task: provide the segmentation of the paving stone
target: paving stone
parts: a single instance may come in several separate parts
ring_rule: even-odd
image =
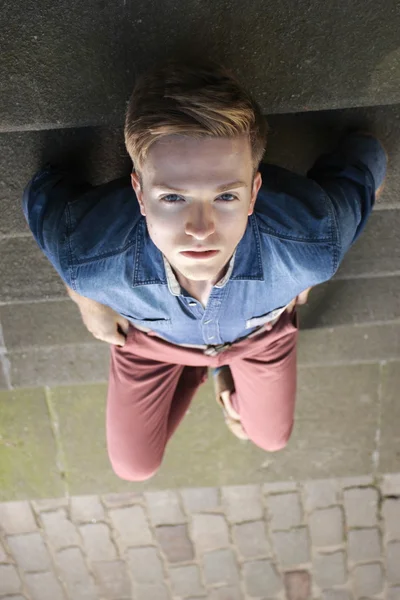
[[[271,562],[266,560],[260,560],[258,561],[246,562],[243,566],[243,571],[246,589],[249,595],[253,597],[258,596],[266,596],[268,597],[277,594],[282,588],[282,581]]]
[[[313,561],[314,565],[314,572],[315,582],[322,588],[328,588],[337,585],[341,585],[345,583],[347,579],[345,555],[342,551],[329,554],[316,554]]]
[[[205,554],[203,558],[204,577],[207,585],[221,584],[222,585],[236,585],[239,581],[239,576],[238,567],[233,552],[229,548],[224,550],[218,550]]]
[[[160,584],[163,580],[163,569],[161,560],[157,551],[154,547],[144,547],[140,548],[131,548],[127,553],[128,564],[134,581],[139,584]]]
[[[75,545],[79,545],[80,541],[76,527],[67,518],[64,508],[53,512],[43,512],[41,515],[41,519],[48,539],[53,548],[56,550],[66,547]]]
[[[170,598],[169,594],[166,588],[163,584],[155,585],[143,585],[143,584],[135,586],[135,600],[147,600],[151,598],[151,600],[169,600]]]
[[[122,550],[127,547],[132,546],[151,545],[153,542],[153,537],[148,524],[143,507],[139,505],[111,510],[109,512],[110,517],[117,534],[117,544]]]
[[[136,504],[144,504],[144,499],[142,494],[134,492],[124,492],[120,493],[114,493],[106,494],[101,497],[104,504],[108,509],[113,508],[119,508],[129,506]]]
[[[302,564],[310,562],[310,548],[308,534],[306,528],[300,528],[285,532],[273,532],[272,535],[273,546],[275,550],[278,560],[284,568]]]
[[[174,525],[184,523],[186,520],[179,503],[178,495],[175,491],[169,490],[168,491],[152,492],[146,493],[144,494],[151,520],[154,525]]]
[[[0,446],[0,458],[2,474],[2,483],[0,487],[0,501],[11,500],[24,500],[31,497],[47,497],[64,495],[64,485],[57,466],[56,457],[57,453],[48,413],[44,392],[40,389],[25,389],[6,392],[0,392],[0,411],[1,415],[0,432],[3,442]]]
[[[333,480],[323,480],[309,481],[304,484],[304,501],[306,509],[309,512],[316,509],[321,508],[329,507],[338,503],[338,486],[336,481],[332,479]]]
[[[174,563],[190,561],[194,558],[194,552],[192,543],[188,536],[187,525],[177,525],[173,526],[158,526],[155,531],[158,542],[169,563]]]
[[[180,491],[186,512],[191,513],[207,512],[216,510],[220,508],[218,488],[191,488],[180,490]]]
[[[239,588],[230,586],[224,586],[216,589],[212,589],[209,596],[210,600],[243,600],[243,597]],[[192,600],[197,600],[196,598]]]
[[[0,504],[0,526],[7,535],[28,533],[37,531],[37,526],[29,502],[25,501],[26,502],[9,502]]]
[[[310,574],[306,571],[295,571],[291,572],[284,573],[284,583],[286,592],[287,600],[308,600],[310,596],[311,592],[311,581]]]
[[[57,553],[56,559],[59,566],[62,579],[66,586],[70,597],[76,600],[96,600],[98,598],[94,582],[89,573],[83,558],[82,551],[78,548],[67,548]]]
[[[76,523],[87,523],[91,522],[93,523],[104,520],[105,516],[103,507],[98,496],[91,495],[93,496],[84,496],[72,497],[70,506],[71,514],[71,520]]]
[[[199,569],[197,565],[189,565],[185,566],[171,568],[169,572],[172,584],[174,594],[185,598],[191,595],[196,594],[201,595],[205,593],[204,587],[201,581]]]
[[[396,586],[392,588],[390,588],[388,589],[387,596],[387,600],[400,600],[400,586]]]
[[[310,533],[312,542],[313,545],[321,547],[328,546],[335,546],[344,543],[344,533],[343,514],[341,508],[337,507],[330,507],[332,508],[320,509],[315,511],[310,515],[309,520]]]
[[[14,595],[10,596],[6,595],[8,596],[2,596],[1,600],[26,600],[25,598],[20,595]]]
[[[117,558],[116,550],[114,545],[111,540],[110,531],[107,525],[103,523],[99,523],[95,524],[88,524],[80,526],[79,530],[83,539],[83,543],[86,554],[91,561],[113,560]]]
[[[266,502],[270,519],[270,528],[273,530],[286,530],[301,525],[302,521],[302,510],[298,493],[289,493],[285,494],[272,495],[267,497]]]
[[[382,568],[380,564],[369,564],[367,565],[359,565],[354,568],[352,575],[354,583],[354,587],[356,594],[356,598],[359,599],[366,597],[370,597],[381,592],[384,584]]]
[[[262,485],[262,491],[264,495],[279,493],[293,492],[297,491],[298,487],[296,481],[278,481],[276,482],[272,482],[266,483]]]
[[[347,525],[349,527],[371,527],[377,525],[377,511],[378,495],[376,490],[372,488],[355,488],[344,491],[344,503]]]
[[[400,473],[394,473],[390,474],[384,474],[381,485],[381,492],[383,496],[400,496]]]
[[[46,571],[50,566],[50,558],[47,550],[39,533],[33,533],[7,537],[7,543],[18,565],[25,571]]]
[[[368,474],[364,476],[352,477],[341,478],[341,484],[343,489],[349,488],[360,487],[369,487],[373,486],[374,482],[374,478]]]
[[[238,524],[233,526],[233,533],[234,541],[240,554],[245,558],[250,558],[258,556],[271,555],[271,547],[266,534],[266,526],[264,521],[255,521]]]
[[[36,499],[31,501],[32,506],[36,514],[40,515],[41,512],[52,512],[60,508],[68,509],[69,503],[68,498],[62,497],[63,498]]]
[[[327,590],[322,592],[322,600],[352,600],[352,596],[350,596],[350,593],[346,590]]]
[[[17,571],[14,565],[0,565],[0,594],[10,593],[15,593],[21,590],[21,582]]]
[[[389,583],[394,584],[400,584],[400,542],[392,542],[387,545],[386,551],[387,559],[387,578]]]
[[[126,570],[125,562],[116,560],[118,561],[105,561],[93,563],[93,567],[98,584],[102,595],[104,595],[108,598],[114,600],[129,598],[131,597],[131,585]]]
[[[400,498],[398,499],[386,498],[382,504],[382,514],[384,519],[385,533],[388,540],[400,539]]]
[[[222,487],[222,499],[226,506],[226,513],[229,521],[234,523],[257,520],[263,518],[263,510],[261,502],[261,493],[260,486],[256,485],[248,485],[246,486],[238,486]]]
[[[381,547],[380,534],[378,529],[357,529],[348,531],[348,554],[349,560],[356,562],[360,562],[377,559],[381,558]]]
[[[45,573],[37,573],[27,574],[25,578],[28,589],[33,600],[64,600],[64,595],[61,587],[54,574],[50,572]]]
[[[222,515],[196,514],[192,518],[192,538],[198,552],[202,553],[224,547],[229,546],[229,534],[227,524],[224,517]]]
[[[10,559],[0,539],[0,563],[6,563],[10,562]]]

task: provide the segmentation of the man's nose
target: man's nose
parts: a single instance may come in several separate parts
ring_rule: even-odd
[[[196,207],[193,207],[187,220],[186,225],[186,233],[198,239],[204,239],[215,232],[215,222],[213,212],[213,208],[209,206],[200,206]]]

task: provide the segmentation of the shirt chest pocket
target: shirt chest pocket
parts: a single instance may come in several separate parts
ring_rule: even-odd
[[[159,331],[166,331],[170,330],[172,326],[171,319],[161,317],[159,318],[140,318],[133,316],[120,313],[134,325],[136,324],[150,330]]]
[[[276,319],[285,311],[287,306],[285,306],[275,309],[274,310],[259,316],[255,316],[247,320],[246,321],[246,329],[250,329],[255,327],[259,327]]]

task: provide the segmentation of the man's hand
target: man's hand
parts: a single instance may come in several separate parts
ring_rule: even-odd
[[[298,295],[288,306],[286,310],[290,313],[292,313],[296,305],[301,305],[306,303],[308,298],[308,295],[312,287],[310,287],[305,290]]]
[[[95,338],[113,345],[124,346],[129,328],[130,324],[128,320],[123,317],[109,307],[90,299],[81,296],[67,287],[68,292],[72,300],[78,305],[82,319],[86,327]]]

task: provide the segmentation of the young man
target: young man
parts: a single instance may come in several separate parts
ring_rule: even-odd
[[[387,156],[380,142],[368,133],[348,133],[334,151],[319,158],[305,178],[278,167],[260,163],[266,147],[267,128],[258,106],[230,73],[212,62],[185,64],[168,61],[138,80],[127,108],[124,140],[134,166],[130,182],[127,177],[95,188],[76,180],[59,168],[48,165],[34,177],[24,192],[24,213],[35,238],[68,287],[71,298],[78,304],[85,324],[95,337],[111,344],[111,363],[107,407],[107,440],[110,459],[116,474],[127,480],[143,480],[153,475],[160,466],[166,445],[182,419],[199,385],[207,379],[207,367],[214,368],[216,395],[229,428],[241,439],[249,439],[269,452],[284,447],[292,431],[296,389],[296,347],[298,328],[295,304],[306,300],[309,288],[332,278],[350,247],[363,230],[385,176]]]

